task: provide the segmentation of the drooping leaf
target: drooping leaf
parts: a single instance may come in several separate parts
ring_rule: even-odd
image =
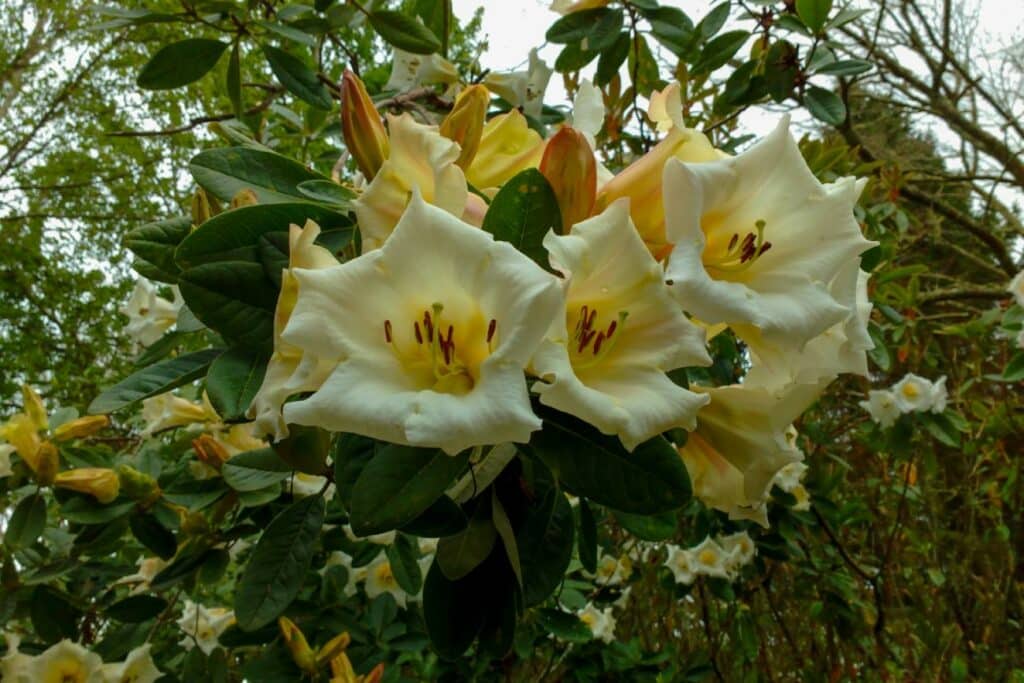
[[[442,46],[441,42],[431,30],[415,19],[399,11],[387,10],[375,10],[369,13],[370,24],[384,40],[395,47],[416,54],[428,55],[439,51]]]
[[[198,184],[223,201],[229,201],[242,190],[248,189],[254,192],[260,204],[268,204],[308,200],[308,196],[299,190],[299,184],[310,181],[332,181],[289,158],[271,151],[246,147],[226,147],[203,151],[191,159],[189,169]]]
[[[129,520],[130,527],[135,538],[144,546],[160,558],[168,560],[174,556],[177,550],[177,542],[173,533],[159,522],[155,515],[148,513],[138,513],[131,516]]]
[[[123,599],[111,605],[104,610],[105,616],[125,623],[140,623],[156,617],[167,607],[167,601],[160,597],[152,595],[134,595]]]
[[[205,349],[162,361],[133,373],[112,387],[102,392],[90,405],[88,411],[93,414],[106,414],[122,409],[138,401],[170,390],[203,376],[211,363],[222,353],[222,349]]]
[[[260,264],[246,261],[224,261],[204,264],[183,271],[179,279],[179,286],[184,299],[197,318],[224,337],[230,343],[268,354],[272,344],[274,310],[278,291],[267,278]]]
[[[418,549],[415,542],[408,536],[399,533],[392,544],[386,547],[385,551],[394,577],[399,586],[409,595],[417,595],[422,587],[423,577],[418,561]]]
[[[206,388],[211,404],[224,422],[237,422],[245,419],[245,413],[262,383],[266,369],[268,360],[265,355],[242,348],[232,348],[220,355],[210,366],[206,379]]]
[[[455,535],[440,539],[437,549],[435,562],[449,580],[455,581],[464,577],[474,570],[489,556],[497,538],[497,533],[488,513],[473,515],[466,529]]]
[[[605,7],[598,8],[583,10],[570,13],[562,17],[553,23],[546,33],[546,41],[558,44],[568,44],[580,41],[589,36],[601,22],[613,23],[610,18],[618,11],[620,25],[622,19],[620,10],[615,10]]]
[[[268,45],[263,45],[262,50],[275,76],[287,90],[302,100],[315,107],[326,110],[332,107],[333,101],[329,90],[318,78],[316,73],[299,58],[279,48]]]
[[[235,42],[233,46],[228,65],[225,83],[227,91],[228,97],[232,104],[232,110],[237,118],[243,114],[239,43]]]
[[[577,615],[554,609],[541,609],[537,614],[539,620],[544,629],[564,641],[576,643],[585,643],[593,639],[593,634],[587,625],[583,623]]]
[[[819,120],[834,126],[839,126],[845,121],[847,114],[845,105],[840,97],[835,92],[816,86],[811,86],[806,91],[804,97],[804,103],[811,114]]]
[[[579,534],[577,544],[577,551],[579,559],[585,570],[592,573],[596,572],[597,562],[597,532],[596,521],[592,510],[586,499],[579,499],[578,512]]]
[[[9,548],[27,547],[34,543],[44,529],[46,521],[46,501],[43,495],[36,493],[22,499],[11,513],[3,539],[4,544]]]
[[[618,511],[614,511],[615,517],[622,527],[641,540],[652,542],[660,542],[672,537],[677,528],[677,518],[675,512],[667,512],[655,515],[637,515]]]
[[[795,5],[798,16],[810,30],[816,33],[825,25],[832,6],[832,0],[797,0]]]
[[[465,652],[476,638],[484,623],[484,613],[479,602],[475,582],[470,578],[459,581],[452,581],[445,576],[435,559],[426,576],[423,591],[423,606],[424,620],[431,643],[440,656],[451,660]]]
[[[222,465],[221,473],[224,480],[232,489],[241,492],[256,491],[266,488],[287,478],[292,473],[292,468],[285,462],[270,447],[238,454]]]
[[[142,88],[152,90],[172,89],[186,85],[199,79],[213,68],[228,45],[220,41],[209,39],[198,38],[182,40],[163,47],[144,65],[137,78],[137,85]]]
[[[575,520],[572,507],[563,494],[552,485],[545,493],[542,500],[528,507],[525,518],[518,531],[517,538],[521,555],[523,583],[523,601],[528,606],[539,604],[548,598],[561,582],[572,558],[575,526]]]
[[[549,230],[561,233],[561,216],[556,197],[545,177],[537,169],[527,169],[507,181],[491,202],[483,222],[483,229],[494,235],[496,239],[509,242],[518,249],[543,267],[547,267],[547,254],[541,242]]]
[[[125,235],[124,244],[139,258],[134,265],[135,269],[149,279],[176,285],[180,269],[175,261],[175,249],[191,230],[191,217],[181,217],[152,222],[131,230]]]

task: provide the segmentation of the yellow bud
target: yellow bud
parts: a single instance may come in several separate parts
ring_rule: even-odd
[[[317,655],[317,659],[319,663],[330,662],[340,654],[344,653],[351,641],[350,634],[346,631],[341,633],[333,638],[321,647]]]
[[[56,440],[61,441],[84,438],[88,437],[105,428],[110,425],[110,420],[108,416],[104,415],[94,415],[79,418],[65,423],[54,429],[53,436]]]
[[[234,195],[229,206],[233,209],[254,205],[260,203],[256,194],[251,188],[244,188]]]
[[[123,464],[117,468],[121,489],[124,494],[131,498],[146,501],[160,494],[160,490],[157,481],[152,477],[135,469],[129,465]]]
[[[358,680],[351,663],[346,654],[343,652],[330,660],[330,666],[332,675],[329,683],[357,683]]]
[[[385,666],[383,662],[379,662],[368,674],[357,678],[357,683],[379,683],[383,677]]]
[[[283,616],[278,618],[278,624],[286,645],[291,653],[295,663],[301,670],[314,675],[317,671],[316,657],[310,648],[303,633],[289,618]]]
[[[562,127],[547,143],[539,169],[551,186],[558,201],[562,219],[562,233],[568,233],[573,225],[591,216],[596,196],[597,184],[597,163],[589,143],[583,134],[570,127]]]
[[[379,113],[368,94],[362,81],[353,72],[346,70],[342,79],[342,104],[341,109],[342,131],[345,142],[359,169],[368,181],[372,179],[388,156],[389,152],[388,136]]]
[[[221,208],[216,198],[211,195],[208,195],[204,189],[200,188],[193,195],[191,208],[192,216],[192,222],[194,226],[200,226],[212,217],[220,212]]]
[[[2,435],[14,448],[18,454],[35,473],[37,467],[38,452],[42,443],[38,434],[38,429],[33,419],[24,413],[15,413],[2,428]]]
[[[543,152],[544,143],[539,134],[530,128],[526,119],[517,109],[495,117],[485,124],[477,152],[470,166],[466,171],[466,178],[473,186],[482,190],[501,186],[504,182],[523,170],[536,167],[539,163]]]
[[[199,460],[219,471],[224,462],[230,459],[230,455],[221,443],[211,435],[207,434],[203,434],[192,441],[193,448],[197,455]]]
[[[459,144],[461,149],[460,154],[455,163],[461,168],[466,169],[472,162],[479,148],[491,95],[485,86],[476,84],[462,91],[457,98],[451,111],[440,124],[439,132],[445,137]]]
[[[59,488],[64,488],[91,495],[100,503],[105,504],[112,502],[119,495],[120,483],[117,473],[108,468],[78,468],[58,473],[53,481],[53,485]]]
[[[24,410],[35,425],[38,430],[45,430],[48,426],[48,422],[47,413],[41,398],[29,385],[22,385],[21,389],[22,391]]]
[[[60,461],[58,450],[51,442],[47,441],[41,444],[36,454],[35,463],[33,469],[37,482],[41,485],[48,485],[52,483],[57,475]]]

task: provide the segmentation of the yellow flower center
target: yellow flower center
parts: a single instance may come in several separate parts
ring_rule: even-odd
[[[585,612],[579,617],[582,622],[589,627],[592,628],[596,622],[596,615],[590,612]]]
[[[619,311],[614,319],[603,318],[596,305],[583,304],[576,313],[568,313],[567,328],[574,331],[569,342],[570,362],[576,370],[582,370],[595,365],[606,358],[621,337],[628,315],[628,311]]]
[[[772,243],[766,240],[764,235],[766,224],[765,220],[756,220],[753,231],[743,234],[725,230],[720,217],[706,216],[701,223],[706,237],[707,243],[702,260],[705,267],[719,275],[734,275],[747,270],[766,252],[772,247]]]
[[[714,550],[710,549],[706,549],[699,552],[698,559],[704,566],[712,566],[717,563],[718,555]]]
[[[44,675],[44,681],[47,683],[85,683],[87,677],[87,673],[84,668],[82,662],[76,658],[70,657],[66,657],[61,659],[55,660],[49,669]]]
[[[396,586],[397,582],[395,580],[389,563],[385,562],[378,566],[375,571],[376,577],[383,585],[390,586]]]
[[[902,392],[905,397],[909,399],[914,399],[918,397],[920,393],[919,389],[916,385],[912,383],[908,383],[903,386]]]
[[[497,346],[497,321],[493,318],[485,322],[479,311],[457,322],[448,320],[444,315],[444,305],[435,302],[430,308],[415,316],[410,327],[412,336],[400,341],[390,319],[384,321],[385,341],[390,344],[396,356],[408,372],[418,378],[423,387],[437,392],[464,395],[472,390],[479,378],[479,367]]]

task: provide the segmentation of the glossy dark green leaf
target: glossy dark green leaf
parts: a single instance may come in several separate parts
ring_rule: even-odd
[[[788,41],[781,40],[773,43],[766,54],[764,78],[766,87],[769,94],[775,102],[782,102],[792,94],[800,71],[796,47]]]
[[[317,427],[301,425],[291,425],[288,436],[281,440],[271,444],[272,448],[280,458],[294,469],[300,472],[316,476],[323,476],[327,467],[326,463],[331,444],[331,434],[325,430]]]
[[[709,41],[702,51],[693,67],[694,72],[711,72],[725,65],[739,50],[747,41],[751,35],[748,31],[738,30],[721,34]]]
[[[300,182],[297,186],[299,193],[304,196],[316,201],[340,207],[349,207],[356,196],[353,192],[335,182],[325,179],[316,179]]]
[[[389,444],[378,447],[374,456],[362,470],[354,486],[350,511],[352,527],[356,534],[365,536],[395,529],[413,520],[430,507],[444,492],[464,469],[468,460],[469,450],[455,456],[448,455],[441,450]]]
[[[177,542],[173,533],[161,524],[153,514],[139,512],[132,515],[129,520],[130,527],[135,538],[150,551],[162,559],[168,560],[176,554],[177,548]]]
[[[209,366],[221,353],[222,349],[205,349],[162,361],[133,373],[112,387],[102,392],[90,405],[88,411],[93,414],[105,414],[119,410],[141,400],[170,390],[203,376]]]
[[[638,515],[617,511],[613,513],[619,524],[633,535],[644,541],[657,542],[663,541],[673,536],[677,528],[677,517],[675,512],[667,512],[655,515]]]
[[[415,19],[399,11],[387,10],[375,10],[369,13],[370,24],[384,40],[395,47],[416,54],[428,55],[439,51],[442,46],[441,42],[431,30]]]
[[[417,544],[412,538],[403,534],[398,534],[394,542],[385,549],[392,573],[399,586],[409,595],[417,595],[422,587],[423,578],[421,570],[417,560],[419,555]]]
[[[598,56],[598,52],[589,50],[582,47],[581,43],[575,43],[565,46],[556,59],[554,65],[555,70],[561,73],[565,73],[575,71],[581,69],[592,61]]]
[[[645,97],[649,97],[650,93],[655,89],[662,87],[663,83],[660,77],[659,65],[645,37],[641,36],[638,39],[631,41],[631,46],[627,56],[627,68],[631,81],[635,78],[633,85],[637,92]]]
[[[436,553],[436,563],[447,578],[453,581],[463,578],[484,562],[491,553],[497,538],[497,533],[494,525],[487,514],[477,515],[470,519],[467,528],[458,534],[440,539]]]
[[[225,482],[233,489],[240,492],[256,491],[264,489],[289,477],[293,469],[285,462],[270,447],[238,454],[234,456],[222,466],[221,474]]]
[[[681,56],[687,52],[695,41],[694,25],[688,16],[680,9],[673,7],[659,7],[642,12],[650,23],[652,33],[656,40],[676,55]]]
[[[81,611],[73,606],[66,594],[53,587],[42,585],[37,587],[33,590],[29,609],[29,613],[36,635],[47,643],[54,643],[65,638],[72,640],[78,640],[78,624],[81,618]]]
[[[351,510],[352,494],[359,476],[366,465],[374,456],[376,442],[372,439],[360,435],[350,434],[342,434],[336,439],[332,453],[332,459],[334,467],[334,481],[339,499],[346,510]]]
[[[824,75],[845,76],[857,75],[871,71],[873,67],[872,63],[865,60],[855,59],[847,59],[833,62],[817,69],[816,73]]]
[[[447,496],[443,495],[415,519],[400,527],[403,532],[416,536],[427,538],[436,538],[456,534],[466,528],[468,521],[460,506]]]
[[[5,545],[9,548],[27,547],[33,544],[42,532],[45,526],[47,513],[45,497],[38,492],[22,499],[14,509],[9,518],[3,540]]]
[[[1004,369],[1000,379],[1005,382],[1015,382],[1024,380],[1024,352],[1017,352]]]
[[[815,33],[821,30],[825,24],[832,6],[832,0],[796,0],[795,5],[796,10],[799,17],[808,28]]]
[[[198,184],[223,201],[229,201],[239,192],[246,189],[252,190],[261,204],[268,204],[304,200],[308,197],[297,187],[302,183],[310,181],[331,181],[288,157],[267,150],[245,147],[226,147],[203,151],[191,159],[189,169]]]
[[[509,563],[520,587],[523,588],[523,573],[515,531],[508,516],[497,494],[497,488],[491,487],[491,519],[498,536],[501,540]]]
[[[317,42],[315,37],[304,31],[289,25],[276,22],[266,21],[256,21],[255,23],[273,33],[279,36],[303,45],[310,47],[315,47]]]
[[[597,565],[597,527],[593,512],[586,499],[580,499],[577,509],[578,514],[579,534],[577,544],[577,551],[580,562],[588,572],[595,573]]]
[[[170,563],[155,575],[150,584],[151,590],[155,592],[164,590],[180,582],[193,576],[199,569],[213,550],[206,545],[190,545],[186,544]]]
[[[555,21],[546,33],[546,41],[558,44],[568,44],[581,41],[589,35],[602,21],[610,23],[609,17],[619,11],[604,7],[591,9],[572,12]],[[621,14],[619,20],[621,24]]]
[[[256,545],[236,589],[234,605],[238,626],[244,630],[251,631],[271,622],[284,611],[297,595],[308,570],[323,523],[325,505],[321,496],[309,496],[292,504],[273,519]]]
[[[595,76],[595,84],[600,87],[607,85],[618,73],[629,53],[632,42],[629,31],[623,31],[609,47],[600,53]]]
[[[691,489],[688,474],[676,450],[661,436],[638,445],[632,452],[627,452],[616,437],[604,435],[588,424],[557,411],[539,405],[537,411],[544,421],[543,428],[533,435],[528,448],[548,466],[557,480],[571,492],[612,508],[636,514],[656,514],[676,509],[690,501]]]
[[[237,422],[245,419],[245,414],[252,400],[262,384],[268,361],[267,356],[247,349],[235,348],[222,353],[210,366],[206,379],[206,388],[211,404],[224,422]]]
[[[104,610],[104,615],[115,620],[128,623],[140,623],[156,617],[166,609],[168,603],[165,599],[152,595],[135,595],[123,599],[111,605]]]
[[[593,633],[580,619],[577,615],[554,609],[542,609],[537,612],[538,621],[544,629],[558,638],[565,641],[575,643],[584,643],[593,640]]]
[[[112,521],[129,513],[134,507],[134,503],[130,501],[118,501],[105,505],[98,502],[93,497],[82,495],[75,495],[60,505],[60,516],[71,522],[85,525],[104,524]]]
[[[186,85],[199,79],[213,68],[228,45],[217,40],[197,38],[183,40],[163,47],[144,65],[137,78],[137,85],[144,89],[154,90],[171,89]]]
[[[329,90],[318,78],[316,73],[301,59],[279,48],[268,45],[263,45],[262,50],[275,76],[288,91],[302,100],[315,107],[322,109],[330,109],[334,104]]]
[[[484,623],[484,613],[480,606],[475,584],[472,580],[452,581],[446,578],[435,560],[426,576],[423,592],[423,607],[424,621],[432,645],[439,655],[452,660],[465,652],[476,638]]]
[[[845,121],[847,114],[846,108],[841,98],[835,92],[816,86],[811,86],[806,91],[804,97],[804,103],[810,113],[819,120],[834,126],[839,126]]]
[[[575,520],[572,507],[565,497],[557,488],[551,487],[545,493],[543,498],[527,508],[525,518],[518,531],[517,538],[521,555],[523,580],[523,601],[528,606],[539,604],[548,598],[562,581],[572,558],[575,526]]]
[[[528,169],[518,174],[508,181],[494,197],[484,218],[483,229],[494,235],[496,239],[509,242],[518,249],[543,267],[547,267],[547,254],[542,244],[543,239],[549,230],[561,233],[561,216],[556,197],[545,177],[537,169]]]
[[[124,245],[138,257],[134,268],[149,279],[176,285],[180,269],[175,261],[175,251],[180,242],[190,233],[192,225],[190,217],[181,217],[152,222],[131,230],[124,236]]]
[[[224,261],[204,264],[183,271],[179,279],[179,286],[184,300],[199,320],[223,336],[229,343],[268,353],[272,344],[274,311],[278,291],[267,278],[261,264],[245,261]]]

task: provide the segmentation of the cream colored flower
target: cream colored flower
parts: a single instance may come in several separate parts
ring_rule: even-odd
[[[207,608],[190,600],[186,600],[182,616],[178,619],[177,623],[186,636],[180,643],[187,651],[197,645],[207,656],[220,645],[218,639],[221,634],[235,622],[234,611],[224,608]]]
[[[169,301],[157,295],[155,286],[147,280],[139,278],[128,301],[118,310],[130,320],[125,330],[131,339],[143,346],[149,346],[155,342],[176,323],[178,313],[183,304],[178,288],[173,286],[173,301]]]
[[[324,490],[323,496],[325,500],[332,500],[336,493],[336,489],[333,483],[329,484],[326,477],[308,474],[301,472],[294,472],[292,476],[286,482],[288,489],[293,496],[298,497],[305,497],[318,494]],[[325,483],[327,486],[325,490]]]
[[[160,678],[162,674],[153,660],[150,651],[151,645],[147,643],[130,651],[123,662],[102,665],[102,674],[104,683],[153,683]]]
[[[343,594],[347,597],[351,597],[357,593],[357,587],[359,583],[366,580],[368,573],[368,568],[365,566],[354,568],[352,565],[353,558],[347,554],[341,551],[332,551],[325,562],[325,569],[335,566],[340,566],[345,568],[347,573],[347,583],[343,590]]]
[[[674,81],[661,90],[651,91],[647,116],[659,132],[666,132],[673,128],[686,129],[682,114],[681,88],[678,81]]]
[[[691,549],[693,556],[696,574],[725,579],[731,578],[728,564],[730,555],[719,543],[710,537],[707,537],[698,545]]]
[[[574,225],[569,235],[559,236],[550,231],[544,241],[553,268],[564,275],[565,307],[532,361],[533,372],[543,380],[533,386],[544,404],[579,417],[605,433],[618,435],[627,450],[673,427],[693,428],[698,409],[709,400],[675,384],[664,373],[680,367],[710,364],[702,330],[689,321],[672,298],[664,282],[662,268],[651,256],[630,221],[627,200],[614,202],[603,214]]]
[[[289,226],[289,266],[282,271],[282,284],[275,310],[274,325],[274,349],[261,386],[248,409],[247,416],[255,420],[255,430],[259,433],[271,434],[276,441],[286,438],[288,431],[281,415],[281,407],[291,394],[317,390],[339,359],[305,356],[302,351],[281,339],[281,335],[290,318],[299,294],[294,272],[296,268],[316,269],[338,265],[337,259],[325,248],[315,244],[321,228],[314,222],[308,220],[302,228],[294,224]]]
[[[796,498],[796,502],[793,506],[793,510],[802,511],[810,509],[810,496],[802,482],[808,468],[803,462],[794,462],[789,464],[777,473],[772,483],[780,488],[780,489]]]
[[[540,116],[543,108],[543,98],[553,71],[539,56],[538,52],[536,48],[530,50],[528,70],[506,73],[490,72],[483,80],[484,85],[511,104],[515,108],[521,108],[525,114],[536,118]]]
[[[1016,274],[1009,284],[1007,289],[1013,296],[1018,306],[1024,307],[1024,269]]]
[[[747,532],[743,531],[725,536],[718,537],[717,541],[726,554],[726,568],[731,576],[735,576],[740,569],[752,561],[757,552],[755,544]]]
[[[220,420],[218,416],[204,405],[198,404],[169,392],[143,400],[142,416],[145,425],[141,433],[142,437],[146,438],[164,430],[193,424]]]
[[[615,639],[614,633],[616,626],[616,620],[612,613],[612,607],[607,607],[603,610],[599,610],[592,604],[588,604],[585,608],[578,613],[579,619],[591,630],[593,637],[606,643],[612,643]]]
[[[33,683],[92,683],[99,674],[103,662],[100,656],[65,638],[34,658],[28,666],[29,678]]]
[[[1016,338],[1016,344],[1019,349],[1024,349],[1024,328],[1018,334]]]
[[[124,584],[129,584],[133,585],[129,595],[136,595],[148,591],[152,580],[163,568],[167,566],[168,562],[158,557],[141,558],[137,561],[138,569],[134,574],[124,576],[115,581],[115,585]]]
[[[364,587],[368,598],[372,599],[382,594],[387,593],[391,594],[398,606],[405,608],[408,595],[402,590],[394,576],[390,563],[385,554],[381,553],[368,567]]]
[[[912,373],[908,373],[896,384],[892,388],[893,393],[897,407],[904,413],[915,412],[925,412],[931,410],[936,396],[934,386],[931,381]]]
[[[491,118],[484,126],[478,150],[465,174],[466,179],[477,189],[493,194],[508,180],[525,169],[537,167],[541,161],[544,149],[544,142],[539,133],[529,127],[527,120],[520,112],[514,110]]]
[[[831,282],[874,243],[864,238],[852,210],[865,183],[848,177],[826,186],[819,183],[807,166],[784,118],[775,131],[738,157],[693,164],[670,159],[663,172],[667,240],[674,245],[666,269],[667,278],[673,282],[673,290],[684,309],[705,323],[728,323],[760,359],[771,353],[801,352],[806,343],[847,318],[853,311],[828,290]]]
[[[32,657],[19,651],[21,639],[19,635],[5,630],[4,635],[7,648],[6,654],[0,660],[0,681],[7,683],[32,683],[31,675]]]
[[[540,422],[530,408],[523,370],[554,318],[560,302],[559,283],[516,249],[430,205],[416,193],[393,234],[382,248],[330,269],[296,271],[301,294],[282,339],[315,356],[344,358],[320,389],[308,398],[284,405],[286,422],[322,427],[332,431],[356,433],[400,444],[441,448],[452,454],[474,445],[527,441]]]
[[[390,149],[388,158],[369,184],[366,190],[354,203],[364,253],[380,248],[393,231],[406,208],[414,188],[418,188],[419,194],[425,201],[446,211],[454,216],[461,216],[465,210],[468,192],[464,173],[455,163],[459,157],[460,149],[458,145],[440,134],[438,127],[418,123],[407,113],[400,116],[388,116]]]
[[[420,85],[427,85],[440,84],[449,85],[458,81],[458,73],[453,65],[447,60],[437,54],[425,55],[413,54],[397,48],[393,48],[393,59],[391,72],[388,80],[383,89],[389,91],[393,90],[401,92],[410,90]]]
[[[605,108],[601,91],[589,80],[583,80],[579,85],[577,92],[573,100],[572,125],[585,136],[591,147],[595,147],[595,138],[604,126]]]
[[[930,412],[935,413],[941,413],[945,411],[948,401],[948,391],[946,387],[947,376],[941,376],[937,381],[932,384]]]
[[[672,573],[676,583],[687,585],[692,584],[695,580],[697,575],[696,570],[696,563],[694,555],[691,551],[672,544],[667,545],[668,554],[664,564]]]
[[[868,399],[857,404],[868,412],[872,420],[884,428],[891,427],[902,412],[897,402],[895,394],[890,390],[871,390],[868,395]]]
[[[600,586],[613,586],[621,584],[629,578],[632,573],[632,560],[626,555],[619,557],[608,554],[603,554],[598,561],[594,576],[594,583]]]

